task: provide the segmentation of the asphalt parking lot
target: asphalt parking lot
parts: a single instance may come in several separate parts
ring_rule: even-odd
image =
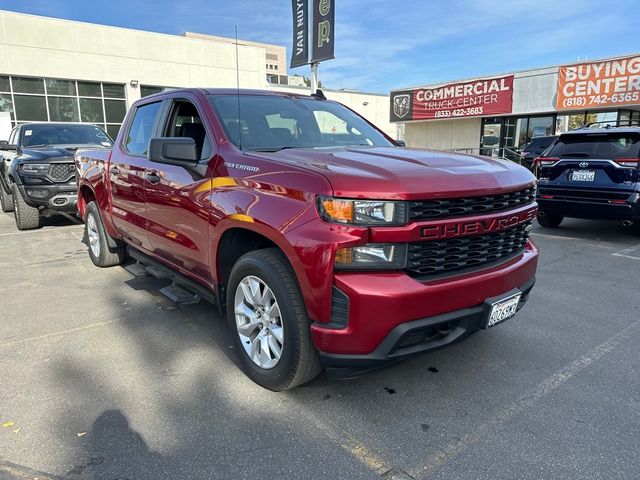
[[[224,325],[213,307],[205,303],[178,308],[156,291],[163,281],[134,277],[123,268],[99,269],[93,266],[81,241],[82,227],[62,218],[35,232],[17,232],[11,216],[0,213],[1,322],[0,341],[0,479],[206,479],[319,478],[352,479],[636,479],[640,474],[640,232],[611,223],[568,220],[558,231],[533,230],[541,255],[537,284],[527,306],[513,319],[460,344],[354,380],[334,382],[324,377],[287,393],[273,393],[256,386],[241,373]]]

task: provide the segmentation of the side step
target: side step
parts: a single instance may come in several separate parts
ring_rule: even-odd
[[[159,291],[175,303],[179,305],[185,305],[194,304],[198,303],[201,299],[199,295],[186,290],[182,288],[174,282],[169,286],[160,289]]]
[[[125,267],[129,272],[136,276],[140,276],[148,274],[161,279],[170,279],[174,283],[159,290],[175,303],[183,305],[197,303],[202,299],[214,305],[218,305],[218,299],[216,293],[204,285],[189,278],[167,266],[162,264],[129,246],[127,253],[129,257],[137,260],[137,263]]]
[[[124,266],[124,269],[134,276],[137,277],[143,277],[148,275],[149,274],[146,269],[144,265],[139,262],[134,263],[130,264]]]

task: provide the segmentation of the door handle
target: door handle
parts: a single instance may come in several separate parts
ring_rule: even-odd
[[[153,183],[158,183],[161,181],[161,177],[154,173],[150,173],[145,175],[145,178],[148,182]]]
[[[110,170],[109,169],[111,175],[118,175],[120,174],[120,170],[116,167],[111,167]]]

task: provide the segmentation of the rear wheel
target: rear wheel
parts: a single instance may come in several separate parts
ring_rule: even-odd
[[[288,390],[309,381],[318,375],[321,370],[318,354],[311,341],[310,325],[295,276],[284,255],[277,249],[264,249],[245,254],[235,264],[230,275],[227,292],[227,311],[229,327],[246,373],[257,384],[274,391]]]
[[[12,212],[14,208],[13,207],[13,202],[12,195],[6,192],[3,185],[0,182],[0,205],[2,212]]]
[[[40,214],[38,208],[32,207],[25,202],[16,185],[13,183],[12,190],[13,207],[16,225],[19,230],[28,230],[40,228]]]
[[[108,237],[103,225],[97,204],[92,201],[86,206],[85,227],[85,241],[89,248],[89,255],[93,263],[99,267],[108,267],[122,264],[124,260],[124,249],[120,244],[115,247],[109,247]]]
[[[549,228],[555,228],[559,226],[563,220],[564,217],[543,212],[537,215],[537,221],[542,227]]]

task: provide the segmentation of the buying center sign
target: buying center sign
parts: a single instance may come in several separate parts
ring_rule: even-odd
[[[411,90],[392,92],[390,96],[391,122],[401,121],[452,118],[504,114],[512,112],[514,75],[504,77],[481,79],[467,82],[455,83],[432,88],[422,88]]]
[[[556,104],[557,110],[565,110],[606,107],[634,104],[640,104],[640,55],[636,55],[598,62],[592,62],[563,66],[559,68],[558,91]]]

